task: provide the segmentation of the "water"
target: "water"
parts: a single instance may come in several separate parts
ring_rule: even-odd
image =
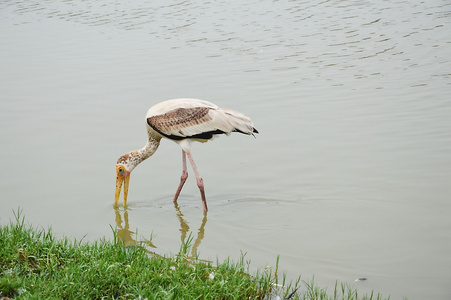
[[[177,253],[182,239],[191,233],[195,243],[192,253],[210,261],[230,256],[237,260],[243,252],[253,269],[274,264],[280,254],[280,267],[291,278],[312,279],[331,290],[337,280],[358,288],[361,294],[373,289],[392,299],[449,299],[451,292],[451,224],[450,212],[451,126],[451,55],[451,4],[446,1],[326,1],[314,3],[297,1],[214,1],[160,1],[127,3],[105,0],[49,2],[33,1],[3,1],[0,5],[0,101],[0,129],[2,167],[0,224],[7,224],[19,206],[30,224],[46,228],[51,226],[57,235],[94,240],[105,236],[112,239],[111,224],[127,241],[152,239],[152,251],[158,254]],[[256,139],[238,134],[193,147],[193,155],[205,180],[209,213],[205,218],[192,171],[176,207],[170,203],[181,173],[181,152],[176,144],[164,140],[156,154],[132,172],[128,209],[113,209],[115,160],[124,153],[142,147],[145,142],[144,114],[153,103],[177,97],[202,98],[249,115],[260,132]],[[355,282],[361,276],[368,280]]]

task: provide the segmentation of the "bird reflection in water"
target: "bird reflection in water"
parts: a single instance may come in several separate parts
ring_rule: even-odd
[[[123,208],[122,212],[118,206],[115,206],[115,220],[117,228],[116,233],[117,242],[126,246],[127,247],[143,247],[149,254],[161,256],[148,248],[157,248],[150,239],[148,240],[136,240],[136,233],[130,230],[128,212],[127,208]],[[193,239],[190,230],[190,228],[183,215],[177,203],[175,201],[174,206],[177,217],[180,223],[181,243],[184,249],[187,245],[191,250],[191,255],[184,256],[185,259],[189,261],[208,261],[198,259],[197,251],[199,246],[201,243],[205,233],[205,226],[207,222],[207,214],[205,211],[203,214],[202,222],[198,230],[194,243],[191,243]],[[121,214],[121,213],[123,213],[123,219]]]
[[[191,246],[191,255],[184,258],[190,261],[196,260],[201,261],[206,261],[198,259],[197,254],[197,250],[201,242],[204,237],[205,231],[205,226],[207,222],[207,212],[204,210],[202,222],[200,227],[198,230],[197,236],[194,242]],[[177,216],[179,220],[180,224],[181,239],[182,247],[185,247],[186,243],[190,244],[191,234],[187,237],[188,231],[189,233],[189,228],[188,224],[183,217],[184,216],[179,207],[177,203],[178,202],[174,202],[174,208],[175,206]]]
[[[128,212],[125,208],[123,213],[124,221],[123,223],[122,219],[121,214],[118,207],[115,207],[115,220],[117,228],[116,233],[117,242],[126,246],[127,247],[132,247],[141,246],[144,244],[152,248],[156,248],[156,247],[151,240],[136,241],[133,237],[134,232],[129,229],[129,225]],[[153,252],[146,249],[149,252],[153,253]],[[121,224],[124,223],[124,225]]]

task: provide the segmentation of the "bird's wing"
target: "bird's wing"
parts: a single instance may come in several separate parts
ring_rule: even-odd
[[[194,108],[177,108],[165,113],[147,118],[147,122],[150,127],[164,136],[173,139],[180,139],[187,138],[215,130],[217,129],[212,124],[212,119],[208,113],[210,108],[204,107],[196,107]]]
[[[178,108],[197,108],[204,107],[213,108],[217,109],[218,107],[214,104],[204,100],[195,99],[187,98],[179,98],[177,99],[173,99],[164,101],[156,104],[151,107],[146,114],[146,118],[149,118],[155,116],[164,114],[174,110]]]
[[[242,114],[231,110],[211,108],[209,107],[193,107],[191,108],[177,108],[162,114],[147,118],[147,122],[150,127],[164,136],[173,139],[195,138],[200,139],[210,139],[214,134],[229,133],[235,131],[247,134],[251,134],[255,131],[249,118]]]

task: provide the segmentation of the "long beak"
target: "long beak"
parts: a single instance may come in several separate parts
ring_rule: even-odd
[[[124,181],[124,197],[123,204],[124,208],[126,206],[128,191],[130,177],[130,173],[129,173],[124,176],[120,175],[117,175],[116,183],[115,200],[115,206],[117,206],[119,200],[122,184]]]

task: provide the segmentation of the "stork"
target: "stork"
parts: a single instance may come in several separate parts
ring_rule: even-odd
[[[193,170],[201,196],[204,212],[208,211],[203,180],[198,171],[190,150],[190,145],[191,141],[205,142],[219,135],[224,134],[228,135],[232,132],[237,132],[248,135],[252,135],[259,132],[254,127],[250,118],[239,112],[224,108],[220,108],[216,105],[207,101],[197,99],[181,98],[161,102],[151,107],[146,114],[146,124],[148,136],[146,145],[141,149],[129,152],[123,155],[117,160],[116,169],[117,177],[116,181],[115,202],[116,207],[119,200],[122,185],[124,185],[124,191],[123,206],[126,206],[129,185],[130,175],[134,168],[143,161],[153,155],[157,149],[162,138],[166,138],[175,142],[182,148],[182,160],[183,166],[179,185],[172,201],[176,202],[185,183],[188,176],[186,161],[187,156]]]

